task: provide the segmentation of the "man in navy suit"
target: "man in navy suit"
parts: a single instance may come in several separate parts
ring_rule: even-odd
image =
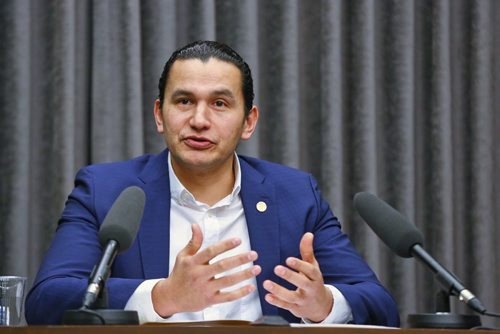
[[[122,190],[132,185],[140,186],[146,194],[146,205],[137,238],[129,250],[117,256],[107,285],[110,307],[138,310],[141,322],[235,319],[255,320],[264,315],[280,315],[290,321],[373,324],[399,326],[399,317],[394,300],[352,246],[327,204],[322,198],[313,177],[301,171],[257,159],[236,155],[238,141],[249,139],[255,130],[260,113],[253,103],[253,83],[249,67],[235,51],[220,42],[203,41],[190,44],[174,52],[166,64],[159,83],[159,98],[155,101],[154,115],[158,132],[163,135],[168,149],[157,155],[147,155],[123,162],[88,166],[79,171],[58,226],[57,232],[26,301],[26,317],[29,323],[58,323],[65,309],[79,308],[91,269],[102,253],[97,237],[100,225],[110,207]]]

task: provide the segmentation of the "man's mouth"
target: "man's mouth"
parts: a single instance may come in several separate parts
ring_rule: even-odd
[[[195,149],[206,149],[210,147],[215,144],[212,141],[205,137],[197,136],[189,136],[183,139],[184,143],[188,146]]]

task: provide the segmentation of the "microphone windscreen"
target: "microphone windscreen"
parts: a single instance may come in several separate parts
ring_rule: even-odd
[[[366,192],[361,192],[354,195],[354,207],[371,228],[384,242],[389,248],[401,257],[412,257],[411,249],[416,244],[423,245],[423,237],[420,231],[396,210],[374,195]]]
[[[145,204],[145,195],[142,189],[136,186],[131,186],[122,191],[111,207],[106,216],[99,231],[99,239],[102,246],[105,247],[109,240],[114,240],[118,242],[119,246],[119,253],[129,248],[136,236],[140,223],[142,217]]]

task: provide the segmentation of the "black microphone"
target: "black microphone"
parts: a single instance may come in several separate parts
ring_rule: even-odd
[[[387,246],[400,256],[405,257],[410,257],[414,256],[431,269],[434,273],[438,281],[447,293],[456,296],[462,301],[466,303],[470,308],[482,314],[486,313],[486,309],[481,303],[469,290],[464,287],[457,277],[446,269],[424,250],[423,246],[423,237],[420,231],[396,210],[386,203],[372,194],[364,192],[359,192],[354,197],[354,206],[360,215],[368,224],[371,228],[384,242]]]
[[[99,263],[95,266],[89,279],[89,283],[83,299],[83,308],[92,308],[100,294],[107,279],[109,278],[111,266],[117,254],[124,251],[130,247],[136,236],[143,213],[145,202],[145,195],[142,189],[136,186],[131,186],[122,191],[108,212],[99,231],[99,240],[104,249],[104,251]]]
[[[109,278],[112,264],[117,254],[128,249],[135,239],[143,213],[145,202],[145,194],[138,186],[131,186],[122,191],[109,210],[101,226],[99,233],[99,240],[104,250],[102,257],[91,273],[88,286],[83,297],[83,306],[79,309],[65,310],[62,320],[62,324],[69,325],[138,325],[139,321],[137,311],[114,309],[107,309],[107,295],[104,282]]]

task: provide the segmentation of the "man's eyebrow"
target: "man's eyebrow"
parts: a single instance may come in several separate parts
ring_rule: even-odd
[[[222,89],[216,89],[210,92],[210,96],[216,97],[219,96],[224,96],[230,99],[235,100],[235,96],[231,90],[224,88],[220,88]],[[177,89],[172,92],[170,99],[175,99],[181,96],[191,96],[195,95],[192,91],[184,89]]]
[[[193,93],[187,90],[181,89],[176,89],[171,95],[171,99],[174,99],[180,96],[189,96],[193,95]]]
[[[230,99],[233,100],[235,100],[235,97],[231,90],[227,89],[217,89],[211,92],[212,97],[213,96],[225,96]]]

